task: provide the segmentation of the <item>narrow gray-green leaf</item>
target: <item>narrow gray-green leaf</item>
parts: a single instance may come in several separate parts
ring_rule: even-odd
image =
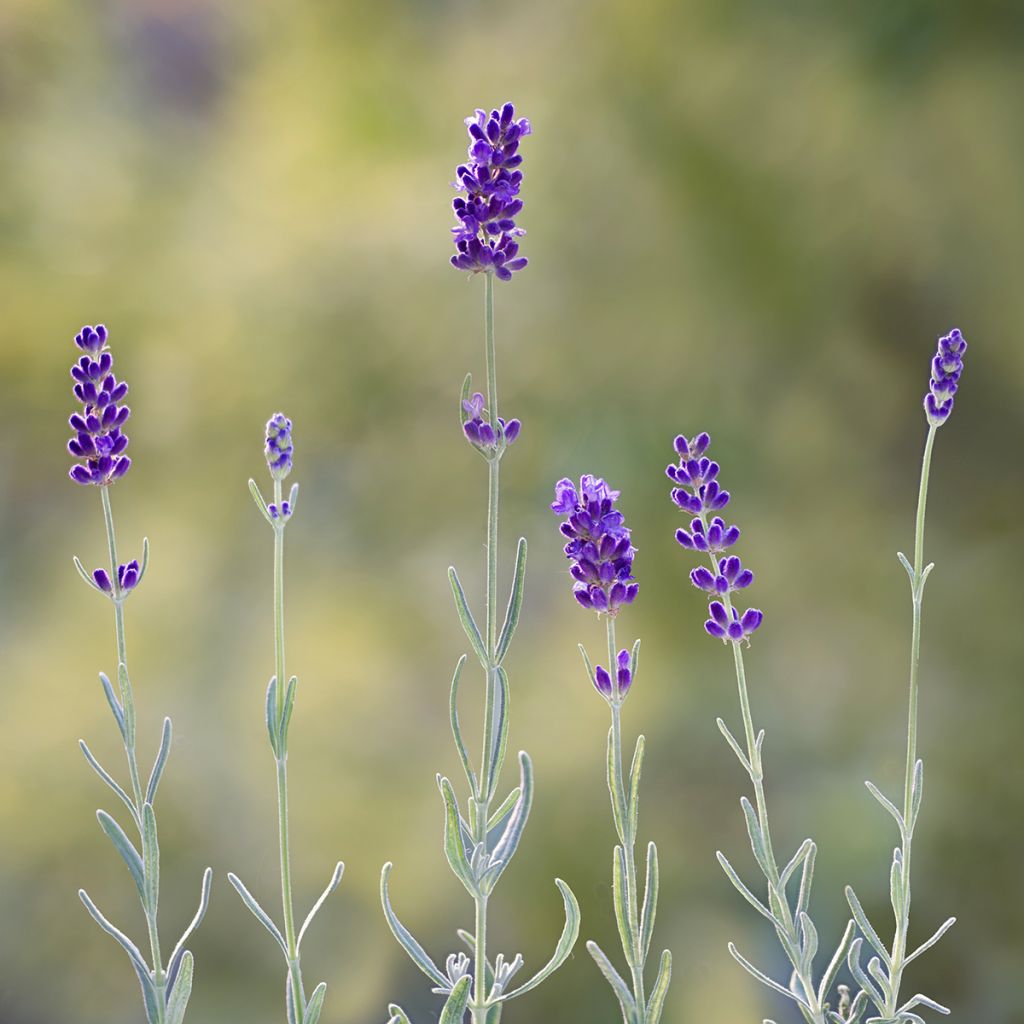
[[[923,795],[923,761],[918,759],[915,764],[915,768],[912,783],[912,791],[910,821],[908,824],[908,830],[912,830],[915,826],[920,809]]]
[[[637,965],[634,935],[632,925],[634,911],[630,904],[623,848],[616,844],[613,854],[613,909],[619,933],[620,941],[627,963],[631,968]]]
[[[274,521],[270,514],[267,504],[260,491],[258,486],[254,480],[250,479],[248,483],[249,490],[257,507],[267,522],[274,527]]]
[[[638,825],[639,805],[639,793],[645,749],[645,738],[641,733],[637,740],[631,765],[629,779],[629,793],[627,811],[628,837],[635,840]]]
[[[142,832],[143,860],[145,880],[145,894],[144,901],[155,917],[159,901],[160,866],[157,828],[155,814],[152,804],[147,802],[143,805],[142,814],[143,828]]]
[[[462,1024],[470,996],[470,991],[472,980],[469,975],[464,975],[454,986],[442,1010],[439,1024]]]
[[[289,680],[285,695],[279,731],[283,751],[287,752],[288,733],[294,707],[297,685],[297,676],[293,675]]]
[[[91,752],[83,740],[79,740],[80,747],[87,761],[97,774],[106,784],[122,801],[129,810],[135,823],[141,827],[141,822],[134,804],[126,792],[101,765]]]
[[[517,802],[521,791],[517,785],[509,794],[498,808],[491,814],[487,824],[487,830],[488,834],[500,826]]]
[[[800,954],[801,969],[803,976],[810,977],[812,973],[813,961],[818,949],[819,941],[817,930],[807,912],[801,912],[798,917],[802,938],[802,942]]]
[[[148,782],[145,801],[153,805],[156,794],[167,760],[170,749],[172,737],[172,725],[171,720],[168,716],[164,720],[159,750]]]
[[[745,819],[752,850],[755,857],[766,877],[771,877],[771,871],[769,859],[762,832],[757,816],[749,800],[745,796],[741,798],[741,805]]]
[[[193,955],[185,951],[177,978],[171,990],[167,1005],[165,1020],[166,1024],[182,1024],[192,990],[194,966]]]
[[[458,411],[460,427],[468,419],[468,414],[463,403],[469,400],[472,390],[472,375],[468,373],[464,379],[461,391]]]
[[[615,729],[610,726],[608,735],[607,748],[607,762],[606,777],[611,801],[614,823],[617,835],[624,840],[627,811],[625,794],[621,791],[618,761],[619,753],[615,745]]]
[[[466,888],[471,896],[476,896],[476,886],[463,842],[459,811],[455,795],[450,782],[447,778],[440,778],[439,785],[445,808],[444,848],[447,859],[453,872]]]
[[[380,892],[383,909],[390,928],[396,939],[417,966],[434,984],[447,989],[451,982],[433,961],[430,956],[399,920],[392,907],[389,896],[388,883],[393,864],[389,862],[383,866],[381,878]]]
[[[853,916],[863,936],[880,956],[887,967],[892,966],[889,954],[874,928],[871,924],[863,908],[852,887],[847,886],[844,891]]]
[[[653,841],[648,843],[646,862],[645,892],[640,922],[640,959],[641,965],[645,963],[648,956],[655,923],[659,885],[659,868],[657,848]]]
[[[128,937],[107,920],[84,890],[79,890],[79,898],[95,922],[125,950],[136,972],[142,989],[147,1018],[151,1024],[156,1024],[158,1017],[158,1008],[157,995],[149,968],[137,947]]]
[[[390,1004],[388,1010],[390,1017],[388,1024],[411,1024],[409,1018],[402,1008],[394,1004]]]
[[[847,951],[855,933],[855,922],[850,919],[842,938],[829,964],[821,978],[817,994],[819,1004],[823,1004],[828,998],[829,993],[846,955]]]
[[[533,779],[532,764],[527,754],[523,751],[519,752],[520,771],[520,796],[511,814],[501,837],[492,852],[492,863],[502,864],[502,871],[514,854],[518,846],[532,806],[533,792]]]
[[[267,730],[272,749],[276,757],[281,757],[281,743],[279,731],[280,724],[277,709],[277,676],[272,676],[266,692],[265,707],[265,713]]]
[[[865,781],[865,785],[871,794],[879,803],[895,820],[899,828],[901,836],[906,837],[906,829],[902,814],[896,806],[870,781]]]
[[[195,915],[176,945],[168,962],[168,984],[173,985],[178,970],[185,951],[185,943],[203,921],[208,907],[213,873],[211,868],[207,866],[203,875],[199,905]]]
[[[660,962],[659,971],[648,1001],[645,1024],[659,1024],[671,979],[672,967],[672,959],[670,951],[666,949],[662,954]]]
[[[93,589],[105,597],[109,597],[109,595],[99,587],[92,575],[87,571],[81,561],[77,556],[73,556],[73,562],[82,579]]]
[[[882,1014],[885,1012],[885,999],[874,983],[863,970],[860,961],[860,952],[863,941],[861,937],[856,937],[851,944],[847,956],[847,964],[854,979],[866,993]]]
[[[748,774],[751,775],[752,771],[750,763],[746,755],[722,718],[718,717],[716,720],[719,730]]]
[[[630,661],[630,670],[632,682],[636,680],[638,669],[639,657],[641,642],[639,638],[635,641],[631,650]]]
[[[882,966],[879,957],[873,956],[868,963],[868,972],[878,985],[884,997],[887,1004],[893,998],[892,983]]]
[[[305,1009],[304,1018],[304,1024],[318,1024],[322,1009],[327,987],[325,982],[321,982],[316,988],[310,998]]]
[[[740,954],[735,945],[731,941],[728,945],[728,950],[735,960],[752,976],[766,986],[794,1001],[803,1007],[810,1009],[804,997],[775,981],[757,968],[753,964]]]
[[[772,914],[753,894],[740,878],[738,874],[720,850],[715,854],[721,866],[729,879],[737,890],[752,907],[769,920],[775,922]]]
[[[562,896],[565,918],[564,926],[552,957],[544,967],[528,981],[511,992],[502,995],[501,1000],[507,1000],[517,997],[538,986],[564,963],[572,951],[578,936],[580,923],[579,905],[572,891],[566,883],[557,877],[554,881]]]
[[[119,687],[121,695],[121,705],[124,710],[124,736],[126,746],[131,750],[135,750],[136,732],[136,719],[131,684],[126,665],[119,662],[117,674]]]
[[[901,858],[897,855],[893,859],[890,871],[890,901],[893,909],[896,922],[898,923],[902,920],[903,908],[902,863]]]
[[[127,739],[125,718],[123,709],[115,693],[112,685],[109,679],[102,671],[99,676],[106,698],[117,723],[123,738]]]
[[[488,800],[492,799],[497,787],[501,770],[506,756],[509,728],[510,685],[504,669],[498,666],[495,670],[498,685],[495,687],[496,699],[493,710],[494,724],[492,731],[492,751],[490,760]]]
[[[905,1013],[918,1005],[922,1005],[936,1012],[946,1015],[950,1014],[950,1009],[927,996],[919,993],[915,995],[906,1003],[900,1008],[898,1012]]]
[[[468,639],[481,664],[485,668],[489,668],[489,659],[481,633],[469,608],[465,594],[454,567],[449,567],[448,574],[459,618]]]
[[[138,889],[140,898],[145,906],[147,898],[144,869],[142,859],[135,847],[115,820],[105,811],[99,810],[96,815],[101,828],[108,837],[126,864]]]
[[[587,950],[610,985],[619,1002],[623,1016],[624,1024],[637,1024],[637,1009],[634,997],[626,983],[618,973],[606,955],[594,941],[587,941]]]
[[[236,874],[229,872],[228,877],[229,882],[236,890],[252,914],[260,922],[276,941],[287,959],[288,957],[288,950],[284,939],[276,925],[243,884]]]
[[[499,664],[503,661],[516,630],[519,621],[523,599],[527,546],[526,538],[520,538],[518,543],[512,585],[504,622],[499,638],[494,661]]]
[[[578,644],[578,648],[581,654],[585,667],[588,679],[593,686],[594,684],[594,672],[592,664],[586,651],[582,644]]]
[[[460,658],[455,668],[450,688],[450,697],[449,706],[451,727],[459,756],[472,792],[477,796],[477,786],[475,773],[471,765],[469,755],[462,736],[457,705],[459,679],[467,657],[464,653]]]
[[[816,844],[809,838],[804,840],[792,858],[780,874],[780,888],[784,891],[790,879],[795,871],[803,862],[805,857],[810,853],[811,849]]]
[[[298,934],[296,945],[297,951],[301,946],[303,937],[309,926],[327,899],[337,888],[341,881],[344,871],[344,866],[343,862],[338,862],[327,886],[309,912]]]
[[[148,568],[150,556],[150,544],[148,538],[144,536],[142,543],[142,554],[140,567],[136,586],[142,581]]]
[[[796,914],[809,910],[810,896],[812,887],[816,857],[816,845],[812,843],[809,848],[804,858],[796,908]]]
[[[957,917],[951,917],[946,920],[932,936],[905,959],[905,964],[910,962],[936,944],[942,937],[956,922]]]

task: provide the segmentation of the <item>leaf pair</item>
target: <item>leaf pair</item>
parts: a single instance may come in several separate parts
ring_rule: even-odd
[[[297,676],[291,676],[282,700],[278,692],[278,681],[275,675],[269,682],[266,697],[266,723],[271,746],[276,758],[280,760],[287,752],[288,732],[293,711],[297,684]]]

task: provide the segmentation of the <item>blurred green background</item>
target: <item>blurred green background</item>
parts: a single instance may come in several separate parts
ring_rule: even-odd
[[[922,728],[928,788],[915,856],[915,937],[921,941],[950,913],[960,923],[906,980],[972,1022],[1021,1021],[1022,922],[1021,569],[1024,204],[1021,187],[1024,14],[1000,0],[761,4],[736,0],[476,4],[438,0],[272,4],[203,0],[5,0],[0,11],[0,276],[3,283],[2,720],[0,759],[0,1020],[5,1024],[128,1024],[142,1019],[137,986],[124,955],[90,922],[74,895],[79,884],[136,937],[142,923],[130,883],[92,817],[109,796],[81,759],[78,736],[114,767],[120,747],[95,675],[114,670],[110,611],[76,579],[71,555],[97,566],[104,554],[99,495],[66,480],[72,334],[85,322],[105,321],[132,395],[132,472],[112,493],[123,553],[152,540],[151,572],[127,612],[145,755],[171,713],[177,737],[161,795],[165,943],[190,918],[204,864],[217,870],[212,906],[199,936],[191,1024],[282,1021],[280,957],[225,882],[234,868],[269,907],[277,902],[273,768],[261,715],[271,663],[271,536],[250,502],[245,479],[262,475],[262,423],[279,406],[294,419],[302,503],[288,536],[288,665],[301,679],[292,735],[293,833],[298,904],[311,904],[340,856],[349,870],[306,942],[306,977],[330,983],[324,1022],[382,1021],[387,1000],[400,1001],[419,1023],[436,1019],[439,1001],[387,932],[376,896],[381,862],[394,860],[393,898],[404,921],[440,960],[471,921],[470,903],[444,862],[435,771],[457,772],[445,709],[451,668],[464,647],[444,572],[454,561],[474,599],[481,596],[485,471],[459,436],[454,407],[464,372],[482,373],[482,285],[449,269],[450,187],[471,109],[512,98],[536,128],[524,147],[528,270],[496,291],[503,412],[523,418],[524,434],[504,464],[503,588],[518,532],[531,542],[524,617],[508,663],[513,687],[512,745],[532,752],[539,790],[524,842],[494,899],[495,947],[544,963],[562,924],[554,874],[572,884],[584,910],[583,936],[615,948],[609,886],[613,834],[603,781],[606,710],[585,681],[575,643],[601,647],[600,625],[574,605],[549,499],[555,478],[595,471],[619,487],[638,549],[639,602],[619,619],[622,639],[644,638],[642,673],[626,708],[626,733],[649,738],[640,835],[659,841],[664,875],[656,943],[676,952],[666,1022],[795,1020],[727,957],[726,939],[781,974],[774,938],[719,873],[716,848],[752,874],[738,803],[745,783],[713,720],[738,718],[729,656],[702,634],[703,600],[689,587],[664,473],[674,432],[710,429],[766,621],[748,660],[779,847],[819,839],[815,918],[830,944],[846,924],[842,884],[853,883],[876,918],[887,922],[887,868],[896,833],[861,781],[897,792],[902,778],[909,600],[896,549],[910,550],[926,376],[935,336],[958,324],[971,342],[964,386],[937,447],[926,554],[938,562],[925,599]],[[555,978],[507,1010],[507,1021],[616,1021],[619,1010],[582,946]]]

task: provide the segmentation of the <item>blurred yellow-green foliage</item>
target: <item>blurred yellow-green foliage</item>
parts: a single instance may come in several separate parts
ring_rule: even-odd
[[[244,487],[261,469],[262,422],[278,406],[294,418],[302,501],[288,538],[288,663],[301,679],[291,753],[296,884],[301,907],[313,901],[340,856],[349,871],[307,940],[306,976],[329,981],[325,1023],[382,1021],[388,999],[430,1022],[439,1002],[387,932],[376,896],[381,862],[394,859],[393,896],[405,923],[441,958],[472,918],[467,898],[444,864],[435,771],[457,772],[445,711],[451,668],[464,647],[444,573],[454,561],[475,598],[481,594],[484,468],[459,437],[454,406],[464,372],[482,373],[482,285],[449,269],[450,181],[464,150],[463,116],[511,97],[536,126],[526,152],[526,271],[497,293],[502,406],[526,425],[505,466],[502,544],[506,581],[516,533],[531,541],[524,619],[508,664],[513,686],[512,743],[533,753],[539,791],[521,852],[494,897],[495,947],[544,962],[561,925],[556,873],[576,888],[588,936],[615,947],[609,888],[613,836],[602,776],[606,711],[584,679],[575,644],[601,645],[600,626],[573,604],[549,499],[555,478],[595,471],[620,488],[637,545],[641,599],[621,619],[620,634],[644,637],[643,671],[626,708],[626,730],[649,738],[640,837],[658,840],[664,872],[656,941],[676,952],[669,1024],[795,1019],[727,957],[727,938],[779,974],[775,940],[719,873],[717,847],[751,870],[738,804],[744,781],[713,720],[737,718],[729,657],[701,633],[702,600],[689,588],[663,472],[675,431],[711,430],[766,620],[748,662],[779,846],[819,839],[815,916],[830,943],[845,925],[844,882],[884,921],[893,827],[861,782],[900,789],[910,602],[896,548],[910,549],[926,372],[935,335],[959,324],[971,343],[963,389],[937,447],[926,554],[938,562],[925,599],[922,728],[928,787],[915,858],[915,936],[922,940],[949,913],[960,923],[907,979],[971,1022],[1022,1021],[1021,740],[1022,417],[1024,15],[1002,0],[586,2],[111,0],[6,0],[0,8],[0,273],[4,340],[0,784],[0,1020],[5,1024],[128,1024],[142,1019],[136,984],[124,956],[89,920],[74,895],[79,884],[136,936],[141,922],[130,882],[92,818],[108,795],[79,756],[79,735],[112,767],[120,749],[95,676],[114,667],[110,611],[81,586],[70,557],[99,565],[104,553],[99,495],[66,480],[71,337],[82,322],[106,321],[132,397],[132,472],[112,493],[124,553],[152,539],[151,571],[127,612],[146,755],[167,712],[177,735],[161,798],[165,943],[190,918],[205,863],[217,870],[212,906],[199,936],[191,1024],[282,1021],[283,976],[277,953],[224,880],[234,868],[270,907],[277,901],[272,762],[260,716],[271,664],[270,538]],[[616,1021],[619,1012],[582,946],[560,974],[507,1011],[507,1021]]]

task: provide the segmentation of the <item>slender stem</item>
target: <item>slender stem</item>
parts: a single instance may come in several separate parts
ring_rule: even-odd
[[[296,1024],[302,1024],[305,1013],[305,998],[295,931],[291,876],[288,815],[287,752],[286,737],[282,737],[280,755],[277,759],[277,791],[282,903],[285,935],[289,964],[288,969],[295,1012]],[[274,527],[274,621],[275,661],[277,684],[277,714],[280,722],[283,710],[286,685],[284,637],[284,521],[283,516]],[[282,480],[274,479],[274,500],[279,510],[282,504]]]
[[[499,488],[500,453],[488,459],[488,501],[486,535],[486,595],[485,640],[489,664],[485,670],[485,702],[480,791],[476,798],[476,842],[486,844],[491,794],[496,780],[491,777],[491,754],[495,731],[495,693],[497,682],[496,653],[497,649],[498,611],[497,597]],[[484,1024],[488,1013],[486,976],[487,962],[487,922],[488,896],[481,893],[475,897],[475,915],[474,986],[471,1013],[474,1024]],[[485,354],[488,415],[491,424],[497,429],[497,385],[493,290],[493,274],[485,273]]]
[[[625,787],[621,732],[621,697],[618,686],[615,616],[610,614],[606,618],[606,631],[610,676],[612,680],[612,699],[610,703],[612,722],[613,767],[612,771],[613,801],[618,803],[622,819],[622,832],[618,835],[622,845],[626,876],[626,893],[632,948],[623,950],[630,966],[634,997],[637,1009],[637,1024],[646,1024],[646,1003],[638,913],[638,888],[635,857],[635,833],[629,817],[629,796]]]
[[[800,938],[787,897],[782,890],[780,873],[772,845],[766,796],[764,788],[762,759],[753,721],[741,642],[731,641],[739,700],[749,763],[751,767],[750,775],[755,795],[755,806],[767,856],[768,882],[779,895],[779,903],[783,912],[781,935],[785,936],[784,946],[790,959],[810,1007],[810,1012],[815,1024],[825,1024],[824,1012],[819,1003],[812,971],[805,971],[800,967],[796,953],[800,946]],[[730,593],[721,596],[728,614],[732,616],[732,605]],[[719,568],[715,554],[708,552],[712,572],[718,574]],[[700,514],[706,533],[708,527],[706,515]]]
[[[100,487],[110,563],[110,576],[113,589],[112,597],[115,611],[115,631],[118,662],[118,677],[126,720],[130,725],[130,741],[124,741],[131,783],[139,821],[143,818],[144,793],[142,788],[134,739],[135,710],[133,693],[127,671],[126,637],[124,615],[124,596],[118,578],[118,560],[115,530],[108,485]],[[157,923],[157,906],[150,907],[144,900],[143,907],[146,919],[157,997],[157,1024],[164,1024],[166,977],[163,965]],[[140,840],[144,841],[140,825]]]
[[[914,778],[917,755],[920,644],[921,638],[922,598],[924,578],[924,533],[930,469],[937,426],[930,425],[924,448],[915,525],[915,542],[912,581],[912,629],[909,682],[907,741],[903,814],[905,829],[902,845],[901,894],[901,913],[895,929],[891,953],[892,966],[890,972],[891,994],[887,1004],[887,1013],[894,1014],[899,1002],[899,994],[905,962],[908,937],[911,896],[910,873],[914,823],[913,816]]]

